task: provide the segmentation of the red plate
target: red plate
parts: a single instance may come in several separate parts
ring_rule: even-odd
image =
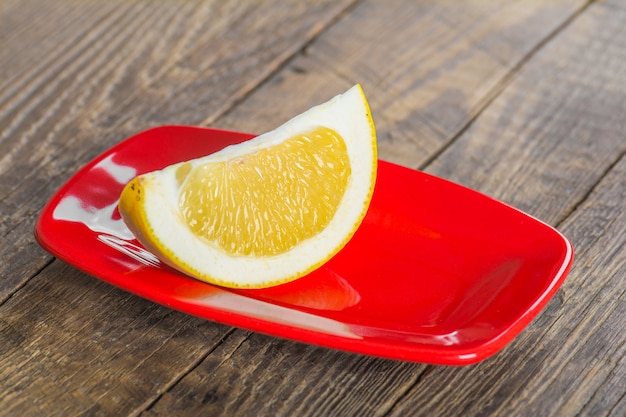
[[[137,242],[120,219],[116,206],[122,187],[136,175],[182,161],[209,154],[229,145],[247,140],[254,135],[199,127],[163,126],[139,133],[105,152],[74,175],[52,198],[41,214],[34,232],[40,244],[55,256],[100,279],[162,305],[214,321],[293,340],[375,356],[437,364],[463,365],[477,362],[499,351],[531,321],[561,285],[572,263],[573,251],[567,239],[553,228],[509,206],[467,188],[427,174],[380,161],[373,201],[361,227],[346,247],[320,269],[294,282],[262,290],[229,290],[186,277],[164,265]]]

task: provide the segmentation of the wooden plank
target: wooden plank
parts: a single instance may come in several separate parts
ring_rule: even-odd
[[[15,416],[126,415],[142,409],[177,381],[178,377],[214,349],[230,331],[228,327],[184,315],[128,294],[92,278],[59,261],[55,261],[39,275],[28,282],[23,289],[0,306],[0,416]]]
[[[104,2],[86,1],[79,7],[64,7],[60,2],[43,2],[35,0],[21,0],[19,1],[3,1],[0,7],[0,36],[2,48],[0,48],[0,96],[3,103],[7,96],[15,94],[24,82],[34,81],[38,74],[64,63],[55,61],[66,51],[79,46],[74,44],[96,39],[102,33],[100,24],[105,24],[113,19],[119,19],[126,14],[136,18],[136,10],[121,6],[119,1]]]
[[[626,161],[623,157],[596,188],[592,194],[562,225],[563,230],[582,251],[577,252],[574,267],[562,288],[544,311],[515,341],[496,357],[474,366],[460,369],[436,367],[401,401],[390,415],[402,416],[420,409],[419,415],[433,415],[468,414],[520,416],[532,415],[551,416],[622,416],[626,410],[624,377],[626,373],[626,337],[619,329],[623,329],[625,324],[626,303],[623,279],[626,266],[623,251],[626,241],[626,185],[623,180],[626,174]]]
[[[431,367],[331,352],[315,348],[304,349],[301,345],[272,339],[259,335],[251,335],[248,340],[257,339],[253,348],[243,345],[229,355],[229,361],[217,364],[207,360],[187,376],[149,410],[146,415],[180,415],[184,409],[194,415],[211,414],[225,415],[243,413],[253,403],[257,414],[288,415],[470,415],[497,410],[506,398],[513,399],[538,370],[543,357],[529,357],[529,349],[538,349],[536,343],[552,342],[552,348],[559,348],[561,339],[555,334],[553,340],[540,333],[551,326],[555,313],[550,310],[561,307],[563,293],[559,293],[546,312],[525,332],[523,337],[494,358],[475,366],[465,368]],[[310,95],[320,96],[324,79],[331,85],[349,86],[349,82],[340,77],[331,77],[321,66],[307,67],[317,46],[316,42],[308,48],[308,54],[297,59],[232,112],[215,123],[220,126],[235,127],[242,123],[254,126],[273,123],[274,118],[281,117],[286,110],[266,105],[284,94],[304,109]],[[606,128],[610,139],[586,169],[576,160],[576,188],[554,190],[555,198],[565,198],[573,192],[572,200],[579,204],[603,173],[610,169],[621,151],[621,144],[612,133],[610,109],[615,102],[604,104],[604,89],[595,90],[595,84],[589,87],[590,103],[607,112]],[[497,116],[504,106],[500,101],[523,97],[529,83],[523,78],[546,71],[550,58],[560,62],[563,57],[553,50],[581,40],[566,29],[544,53],[540,52],[527,64],[529,68],[515,75],[515,80],[492,105]],[[547,135],[526,136],[523,143],[499,162],[503,165],[500,181],[510,182],[518,172],[505,170],[509,163],[534,165],[552,176],[549,161],[535,162],[540,151],[522,152],[528,146],[543,147],[545,152],[553,145],[553,135],[559,134],[557,141],[569,138],[566,124],[562,124],[560,130],[556,127]],[[456,158],[466,150],[472,157],[467,166],[483,167],[479,152],[472,153],[471,148],[476,147],[483,151],[492,140],[492,135],[473,135],[469,130],[429,167],[435,172],[449,166],[445,161],[458,162]],[[551,107],[553,99],[571,93],[569,84],[556,89],[553,96],[545,94],[531,101],[526,112],[514,115],[514,119],[532,123],[538,111],[547,106],[554,116],[560,107]],[[571,71],[571,76],[584,71],[597,56],[584,61],[569,55],[561,65]],[[586,154],[587,136],[581,135],[561,146],[571,148],[569,155]],[[489,106],[472,126],[494,121]],[[475,183],[483,191],[500,197],[500,182],[490,187]],[[218,381],[238,381],[221,389],[207,382],[216,374]],[[380,368],[386,369],[386,383],[370,381]],[[307,399],[299,385],[290,386],[289,381],[306,381],[307,395],[315,395],[315,399]],[[570,214],[573,207],[565,205],[553,217],[559,220]],[[268,398],[265,407],[260,406],[263,395],[268,392],[278,393],[278,399]],[[610,82],[614,79],[609,68],[597,82]],[[507,127],[511,130],[506,139],[520,132],[522,123]],[[514,413],[523,409],[521,402],[502,409]],[[614,251],[620,241],[610,235],[607,243]],[[615,349],[617,340],[613,340],[608,351],[597,350],[602,356]],[[589,19],[596,23],[605,21],[593,11]],[[286,375],[283,380],[266,380],[268,375]],[[605,329],[615,328],[615,322],[601,321]],[[555,167],[572,174],[566,163]],[[210,404],[204,404],[199,398],[211,398]],[[608,279],[615,285],[617,277],[611,274]],[[520,348],[521,339],[532,346]],[[538,391],[536,395],[543,401],[549,400]],[[284,356],[291,358],[285,366],[281,360]],[[594,333],[599,328],[591,326],[585,328]],[[593,125],[590,129],[597,133],[600,127]],[[531,176],[523,180],[535,185]],[[372,396],[378,394],[375,401],[364,399]],[[261,109],[261,116],[255,116],[255,109]],[[535,58],[540,69],[533,70]],[[569,73],[563,70],[560,75],[567,78]],[[620,391],[607,389],[616,396]],[[544,176],[534,181],[547,181]],[[278,358],[274,363],[266,358]],[[571,50],[576,50],[576,45],[570,45]],[[318,42],[327,38],[325,33]],[[340,356],[341,360],[328,358]],[[607,30],[614,29],[609,23]]]
[[[166,415],[170,416],[233,415],[243,416],[252,415],[291,416],[320,415],[382,415],[393,406],[393,396],[389,393],[407,390],[419,377],[425,366],[418,364],[406,364],[390,360],[376,359],[279,340],[258,334],[252,334],[236,347],[228,343],[218,349],[142,415],[147,416]]]
[[[359,4],[344,19],[321,36],[282,71],[229,114],[216,121],[210,118],[204,122],[227,128],[260,133],[268,130],[314,104],[321,102],[357,83],[362,84],[369,99],[377,128],[380,158],[415,168],[427,162],[451,141],[503,86],[511,71],[541,43],[581,8],[584,2],[576,1],[542,2],[492,2],[479,0],[470,2],[394,1],[383,2],[366,1]]]
[[[485,192],[553,224],[559,224],[586,195],[589,190],[626,149],[626,122],[622,115],[626,113],[626,74],[624,59],[626,52],[626,34],[623,23],[626,18],[625,7],[617,8],[601,4],[595,4],[536,55],[529,64],[516,76],[514,81],[441,157],[437,158],[426,170],[431,173]]]
[[[92,14],[93,9],[99,10],[99,1],[55,4],[54,11],[44,7],[40,9],[30,2],[14,4],[3,11],[3,21],[13,22],[7,29],[15,29],[28,36],[23,45],[39,45],[34,56],[29,50],[14,50],[15,59],[8,59],[10,88],[0,91],[0,250],[4,261],[0,266],[0,302],[52,259],[38,248],[32,236],[32,226],[39,210],[56,189],[79,167],[103,150],[134,133],[150,126],[170,123],[197,124],[209,115],[218,114],[266,77],[328,24],[349,5],[348,1],[256,3],[250,2],[186,2],[118,1]],[[28,31],[49,13],[53,13],[54,23]],[[30,65],[36,55],[41,57],[41,63]]]
[[[301,415],[318,415],[317,411],[349,415],[383,415],[392,410],[403,416],[402,411],[440,410],[447,404],[451,409],[472,411],[497,408],[500,400],[522,390],[526,382],[538,384],[531,372],[539,369],[550,354],[548,350],[560,346],[562,338],[543,339],[534,332],[544,331],[562,311],[557,298],[525,334],[500,357],[479,366],[467,368],[438,368],[362,357],[301,345],[237,331],[229,335],[222,344],[216,342],[218,337],[225,334],[205,323],[199,331],[209,333],[208,340],[192,331],[198,321],[139,300],[90,279],[59,262],[55,262],[0,307],[3,330],[0,334],[9,340],[1,346],[11,346],[8,356],[0,354],[0,372],[11,372],[6,383],[5,374],[0,375],[0,388],[33,414],[38,414],[40,404],[47,405],[46,414],[69,414],[82,411],[86,414],[119,414],[120,409],[130,413],[141,410],[156,401],[146,414],[182,414],[180,407],[195,409],[197,415],[208,410],[220,413],[224,408],[257,415],[265,413],[289,415],[292,410]],[[620,381],[623,359],[615,347],[620,340],[611,339],[609,330],[617,325],[606,318],[620,317],[621,305],[609,305],[608,313],[592,316],[574,335],[585,334],[586,330],[606,337],[608,348],[592,347],[575,358],[587,360],[593,353],[600,353],[602,364],[608,353],[619,354],[608,373],[587,374],[598,396],[603,393],[617,401],[624,392],[610,381]],[[613,235],[604,235],[607,224],[600,221],[580,224],[581,230],[570,237],[590,239],[591,231],[598,231],[602,241],[586,258],[598,274],[603,274],[602,265],[611,273],[624,265],[606,263],[610,253],[602,251],[620,242],[614,235],[623,236],[623,230],[611,228]],[[130,129],[132,120],[149,120],[136,115],[124,116],[109,109],[98,117],[98,132]],[[102,369],[92,380],[75,370],[73,375],[80,381],[57,380],[67,372],[61,367],[69,366]],[[300,76],[324,79],[322,69],[303,75],[300,67],[292,66],[278,75],[292,84]],[[87,145],[84,153],[88,154],[115,141],[117,133],[106,135],[101,143],[92,144],[78,125],[75,130],[83,134],[82,143]],[[178,344],[166,337],[173,326],[193,333]],[[174,375],[163,363],[177,358],[180,354],[184,355],[179,363],[187,366],[182,374]],[[190,370],[190,365],[208,353],[205,346],[215,342],[215,351],[179,382],[176,378]],[[62,160],[49,170],[68,174],[77,163]],[[590,396],[589,404],[582,411],[606,411],[599,398]],[[604,165],[607,171],[615,159],[604,155],[595,160],[595,169]],[[615,178],[623,178],[623,166],[618,164],[614,167],[615,176],[607,176],[607,184],[613,184]],[[599,178],[591,176],[576,189],[579,204],[582,190]],[[606,279],[619,285],[614,276],[601,275],[606,278],[585,294],[584,302]],[[31,211],[41,202],[40,197],[25,198],[22,194],[22,201],[27,201]],[[209,387],[214,372],[220,381],[231,381],[223,387]],[[92,338],[105,346],[102,351],[89,349],[86,345]],[[568,411],[573,407],[562,401],[549,409]],[[597,186],[599,197],[591,196],[590,202],[602,201],[605,185]],[[606,205],[605,221],[615,209],[614,201]],[[134,342],[139,336],[148,349],[137,353],[139,345]],[[562,381],[555,378],[551,392],[559,392]],[[76,320],[76,315],[96,312],[93,318]],[[277,399],[268,403],[261,400],[268,391]],[[481,190],[497,195],[498,189],[480,185]],[[142,356],[147,358],[136,369],[129,366]],[[120,333],[124,341],[102,340]],[[48,181],[38,190],[51,191],[54,187]],[[521,373],[513,374],[511,367],[526,365]],[[540,396],[530,403],[534,407],[548,398]],[[456,142],[441,159],[454,155]],[[184,113],[192,120],[197,112],[189,108]],[[569,379],[580,369],[571,367],[566,374]],[[609,293],[597,299],[603,301],[617,289],[609,286]],[[18,377],[13,362],[25,367]],[[550,214],[555,219],[562,219],[568,212]],[[119,117],[105,123],[107,114],[115,114]],[[597,317],[604,330],[599,331],[593,321]],[[327,79],[348,85],[341,77]],[[517,410],[521,403],[502,405]],[[476,404],[476,398],[485,398],[486,404]],[[191,97],[193,88],[185,92],[184,99]],[[602,91],[591,102],[601,102]],[[158,381],[146,381],[142,375],[148,375]],[[67,308],[58,300],[71,300]],[[621,412],[620,403],[614,402],[616,412]],[[576,212],[588,212],[583,204]],[[537,392],[525,391],[526,399]],[[158,114],[153,112],[150,116],[160,121]],[[593,243],[584,240],[579,244],[586,246]],[[76,390],[79,385],[86,385],[86,390]],[[543,106],[536,99],[531,106]],[[52,400],[59,395],[59,407]],[[117,125],[121,120],[128,121],[127,125]],[[602,217],[593,212],[588,218]],[[539,134],[534,140],[547,140]],[[480,143],[474,135],[471,144]],[[33,379],[18,379],[33,374]],[[215,120],[210,114],[205,121]],[[511,163],[510,156],[502,164]],[[137,321],[129,325],[129,317]],[[129,312],[138,312],[136,319]],[[356,410],[365,403],[370,406]],[[468,143],[462,137],[458,143]],[[54,365],[56,359],[62,360],[60,364]],[[445,106],[434,113],[444,112]],[[534,349],[543,354],[533,355]],[[251,110],[241,116],[254,114]],[[587,277],[581,273],[579,281]],[[172,391],[164,392],[173,385]]]
[[[122,1],[111,6],[116,12],[90,13],[100,5],[96,2],[57,3],[54,11],[25,2],[15,3],[2,11],[3,22],[12,21],[17,26],[45,21],[48,12],[55,12],[53,23],[21,32],[35,38],[22,44],[38,45],[38,52],[14,50],[18,55],[6,65],[11,76],[11,91],[2,89],[0,103],[0,252],[3,262],[0,266],[0,404],[0,415],[112,415],[137,413],[157,398],[230,333],[229,328],[193,318],[147,302],[98,282],[56,260],[46,267],[51,257],[36,247],[32,235],[32,224],[43,203],[70,174],[100,151],[150,124],[165,124],[175,117],[179,123],[192,123],[236,101],[238,96],[225,94],[252,88],[338,15],[349,2],[222,3]],[[225,82],[224,95],[207,101],[209,88]],[[154,111],[154,102],[165,103],[180,112]],[[181,107],[202,101],[202,107],[186,113]],[[35,56],[41,56],[42,64],[24,68]],[[157,101],[143,100],[148,95]]]
[[[614,406],[615,415],[620,415],[620,400],[624,392],[617,383],[624,370],[623,337],[610,330],[622,327],[623,293],[619,293],[623,259],[615,252],[624,245],[624,229],[613,229],[617,209],[623,206],[623,169],[618,165],[589,199],[564,226],[576,246],[587,247],[597,235],[589,233],[595,230],[604,235],[593,248],[593,255],[577,254],[576,269],[583,263],[594,264],[593,268],[603,279],[590,279],[596,284],[585,294],[578,287],[588,276],[575,269],[563,290],[522,336],[497,357],[472,367],[464,368],[431,367],[426,371],[411,364],[395,364],[394,373],[405,374],[401,369],[418,374],[413,380],[400,379],[394,390],[396,395],[407,387],[412,387],[394,407],[391,415],[438,415],[487,413],[522,416],[529,408],[537,415],[544,415],[544,407],[555,415],[575,415],[579,405],[568,402],[573,390],[578,389],[581,398],[589,401],[583,410],[607,413]],[[549,179],[574,177],[565,187],[552,191],[556,199],[571,199],[560,210],[540,211],[539,199],[527,207],[558,222],[569,214],[621,154],[624,132],[614,120],[624,102],[623,96],[608,98],[617,68],[596,69],[593,84],[573,90],[575,78],[592,70],[597,53],[592,52],[582,61],[579,56],[557,54],[566,47],[569,52],[580,50],[580,40],[598,37],[601,24],[609,34],[621,17],[608,18],[609,10],[594,8],[573,24],[588,28],[580,38],[575,34],[579,26],[566,30],[534,60],[528,66],[498,100],[479,119],[470,130],[429,168],[436,173],[448,174],[463,155],[469,155],[471,165],[480,169],[494,165],[500,169],[497,182],[474,182],[468,172],[463,173],[467,183],[498,197],[507,198],[509,188],[502,188],[500,182],[511,183],[520,172],[506,169],[510,164],[532,166],[535,173],[544,172],[544,176],[526,176],[519,182],[537,188]],[[308,389],[320,396],[319,403],[328,402],[338,408],[328,411],[350,415],[383,415],[389,408],[357,410],[369,387],[364,380],[381,364],[379,359],[366,359],[354,375],[351,366],[325,362],[324,351],[319,351],[316,366],[300,368],[299,379],[307,381]],[[544,94],[533,94],[521,111],[513,113],[515,122],[507,126],[507,136],[520,134],[524,141],[498,159],[499,165],[491,161],[490,146],[494,146],[493,136],[477,129],[481,123],[499,130],[505,127],[493,122],[508,115],[503,109],[508,101],[525,100],[530,84],[536,86],[538,74],[545,74],[546,68],[558,69],[558,77],[549,77],[535,88]],[[248,379],[248,371],[230,370],[227,378],[237,379],[241,385],[215,399],[210,408],[195,404],[202,411],[236,408],[258,381]],[[270,391],[282,392],[283,414],[314,415],[318,410],[314,407],[304,410],[297,390],[284,394],[284,387],[270,385]],[[556,369],[565,360],[569,370],[548,381],[550,395],[543,394],[541,383],[547,375],[538,369],[547,363]],[[606,292],[602,300],[618,300],[602,304],[574,330],[570,327],[593,305],[594,291],[604,287]],[[166,414],[183,406],[183,401],[173,395],[157,403],[152,410],[156,414]],[[585,105],[605,114],[605,123],[594,124],[575,100],[586,97]],[[194,380],[214,372],[223,373],[227,371],[208,367],[188,375],[176,389],[190,389],[186,379]],[[550,112],[542,122],[549,127],[541,133],[523,135],[525,129],[546,111]],[[309,375],[336,371],[337,366],[343,368],[339,375],[350,374],[349,388],[341,378],[317,380]],[[292,354],[299,346],[266,340],[269,344],[278,346],[283,354]],[[256,357],[243,349],[230,359],[238,362]],[[557,112],[573,110],[580,116],[577,124]],[[576,169],[573,173],[565,160],[555,166],[558,153],[562,151]],[[578,380],[581,366],[593,358],[593,367]],[[579,295],[572,304],[567,304],[568,288]],[[619,53],[621,37],[617,37],[608,45]],[[591,143],[589,137],[603,137],[601,144]],[[236,114],[252,116],[252,112],[237,109]],[[570,103],[569,107],[555,106],[553,101]],[[606,211],[601,217],[595,208],[605,206]],[[607,404],[601,393],[615,401]],[[555,125],[549,125],[550,115],[555,116]],[[561,344],[569,337],[571,341],[564,349]],[[276,411],[269,406],[258,413]],[[583,349],[575,350],[582,337]],[[491,151],[501,156],[503,151],[496,148]],[[565,78],[560,86],[555,78]],[[604,343],[594,343],[595,335]],[[527,384],[535,384],[534,389],[526,388]],[[277,365],[272,373],[281,373]],[[266,88],[277,93],[275,86]],[[620,193],[613,188],[622,185]]]
[[[420,415],[473,414],[518,416],[527,415],[558,416],[590,415],[624,415],[626,337],[618,329],[624,328],[625,295],[623,283],[625,264],[623,249],[626,243],[625,217],[626,197],[626,163],[624,159],[626,127],[618,116],[626,111],[626,93],[618,86],[625,78],[623,60],[626,49],[623,24],[626,9],[598,3],[593,5],[532,59],[512,83],[453,146],[429,167],[430,172],[447,176],[517,205],[560,226],[578,250],[572,272],[552,302],[518,339],[499,355],[478,365],[464,369],[434,368],[398,405],[391,415],[404,415],[413,410],[420,410]],[[454,397],[454,402],[442,401]]]

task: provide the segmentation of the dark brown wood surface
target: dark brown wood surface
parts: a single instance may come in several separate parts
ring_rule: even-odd
[[[486,1],[210,1],[94,0],[74,1],[0,0],[0,275],[0,416],[615,416],[626,416],[626,6],[622,0]],[[52,257],[37,245],[33,236],[34,221],[47,199],[79,168],[108,147],[147,127],[173,123],[211,126],[261,133],[358,82],[365,88],[378,129],[379,157],[456,181],[526,211],[561,230],[575,246],[575,262],[564,285],[537,318],[504,350],[479,364],[463,367],[443,367],[374,358],[281,340],[188,316],[118,290]]]

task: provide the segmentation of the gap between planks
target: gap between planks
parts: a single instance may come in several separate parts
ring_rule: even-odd
[[[438,158],[460,138],[473,124],[480,116],[502,93],[506,88],[514,79],[517,73],[541,50],[553,39],[560,33],[574,22],[581,14],[585,12],[592,3],[596,2],[596,0],[589,0],[583,4],[543,39],[536,44],[527,54],[523,55],[520,59],[494,86],[485,96],[477,107],[475,114],[470,116],[467,121],[447,142],[431,155],[421,164],[415,169],[420,170],[425,170],[432,162]]]
[[[582,15],[595,0],[589,0],[567,18],[517,62],[486,95],[478,109],[451,139],[416,168],[419,170],[424,170],[435,160],[439,157],[459,139],[472,125],[489,106],[495,99],[499,97],[506,88],[514,79],[517,73],[542,49],[553,39],[560,33],[574,22],[578,17]],[[403,392],[383,415],[383,417],[390,416],[396,406],[401,403],[403,398],[419,386],[435,369],[435,365],[427,365],[424,371],[419,374],[414,382]],[[609,165],[597,181],[573,208],[557,221],[556,228],[566,220],[589,196],[601,181],[622,158],[623,153],[616,161]]]
[[[430,375],[434,371],[435,367],[434,365],[427,365],[423,371],[418,374],[414,382],[408,386],[408,388],[398,396],[397,396],[391,405],[380,417],[387,417],[391,415],[394,411],[397,405],[402,403],[404,399]]]
[[[232,355],[233,352],[237,351],[242,344],[250,337],[250,333],[242,329],[231,327],[220,339],[203,354],[199,355],[197,359],[189,364],[180,374],[172,379],[169,384],[166,385],[163,390],[155,395],[154,398],[146,400],[143,404],[139,405],[134,411],[128,414],[128,417],[136,417],[149,410],[166,394],[188,375],[196,369],[200,364],[223,344],[229,338],[237,331],[244,331],[246,334],[225,360]]]
[[[418,169],[423,170],[442,154],[462,136],[489,106],[506,88],[514,79],[516,75],[533,57],[539,51],[581,15],[596,0],[589,0],[575,11],[517,62],[487,94],[476,111],[451,139],[425,161]],[[210,123],[229,112],[257,90],[276,74],[285,68],[298,54],[305,53],[306,49],[327,30],[336,24],[362,1],[357,0],[349,4],[324,26],[319,29],[301,48],[284,58],[283,62],[270,72],[262,79],[245,91],[220,113],[202,123]],[[198,356],[197,360],[192,362],[159,393],[152,398],[147,400],[129,415],[136,416],[151,409],[163,396],[179,383],[182,379],[196,368],[234,333],[238,329],[230,328],[219,341],[212,346],[203,354]],[[418,374],[415,380],[394,402],[384,416],[390,415],[403,398],[419,386],[436,368],[432,365],[428,365],[422,372]],[[623,152],[602,174],[598,180],[576,204],[556,222],[556,227],[563,223],[589,196],[602,180],[624,156]],[[15,295],[31,279],[39,274],[57,258],[51,256],[34,274],[7,297],[0,305]],[[249,333],[242,339],[240,346],[249,337]]]
[[[229,106],[225,107],[221,111],[202,121],[200,125],[212,125],[219,119],[234,110],[240,104],[252,95],[276,75],[282,71],[300,54],[305,55],[308,47],[313,43],[329,29],[342,20],[352,10],[365,0],[355,0],[348,4],[344,9],[340,11],[332,18],[328,22],[325,26],[319,28],[311,37],[308,41],[304,42],[300,48],[295,50],[271,71],[270,71],[254,85],[250,87],[247,91],[243,91],[239,96],[233,99]]]
[[[612,163],[610,163],[598,178],[594,185],[593,183],[586,193],[582,195],[580,199],[573,205],[571,209],[564,213],[560,219],[556,221],[554,227],[558,228],[584,203],[595,190],[602,181],[619,162],[623,159],[626,152],[622,152]]]
[[[246,91],[242,92],[240,96],[234,99],[230,105],[219,112],[209,119],[204,120],[202,124],[207,125],[218,119],[229,112],[253,93],[278,72],[287,66],[293,59],[297,55],[304,52],[309,45],[317,39],[327,30],[338,22],[343,18],[355,7],[364,0],[354,0],[341,10],[326,24],[318,28],[308,41],[304,42],[302,47],[296,50],[291,54],[285,57],[282,62],[278,65],[263,78],[259,80]],[[0,300],[0,305],[19,292],[19,290],[51,264],[56,259],[53,255],[49,260],[46,261],[42,267],[38,269],[20,285],[13,290],[4,300]],[[98,21],[99,24],[110,18],[113,12],[107,14]],[[82,41],[87,38],[87,34],[82,34],[78,39]],[[120,20],[116,16],[114,21]],[[14,109],[10,106],[9,110]]]
[[[39,268],[27,279],[22,282],[17,286],[9,293],[7,295],[4,299],[0,299],[0,307],[3,305],[13,297],[25,286],[34,278],[44,271],[48,267],[54,262],[57,258],[53,256],[49,256],[51,257]]]

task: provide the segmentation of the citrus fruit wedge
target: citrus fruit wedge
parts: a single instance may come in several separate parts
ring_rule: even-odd
[[[295,117],[276,129],[245,142],[227,147],[211,155],[171,165],[161,170],[140,175],[129,182],[122,191],[118,207],[122,218],[138,240],[166,264],[192,277],[221,286],[236,288],[260,288],[281,284],[298,278],[319,267],[338,252],[350,239],[364,218],[373,193],[377,164],[376,134],[368,103],[361,87],[356,85],[344,93]]]

